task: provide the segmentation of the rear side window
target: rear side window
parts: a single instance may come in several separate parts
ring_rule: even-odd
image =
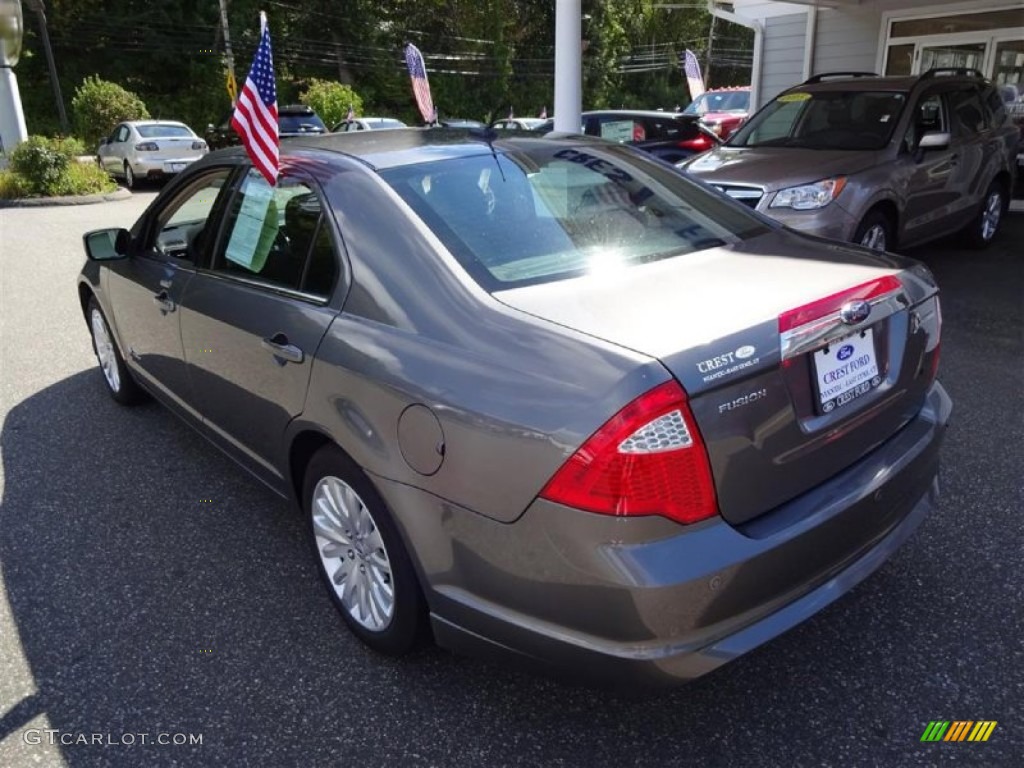
[[[318,193],[304,181],[283,174],[272,188],[256,170],[252,169],[245,177],[228,210],[224,234],[213,267],[216,271],[258,282],[270,287],[302,292],[325,298],[331,291],[337,271],[336,253]]]
[[[484,154],[385,170],[382,175],[472,276],[489,291],[569,278],[596,271],[612,272],[648,262],[677,257],[741,240],[768,230],[759,218],[705,190],[681,175],[616,146],[568,147],[558,144],[500,155]]]

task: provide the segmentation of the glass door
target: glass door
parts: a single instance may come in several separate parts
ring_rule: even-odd
[[[947,44],[921,44],[919,50],[919,72],[925,72],[933,68],[967,68],[982,71],[987,50],[987,42],[977,42],[975,43]]]

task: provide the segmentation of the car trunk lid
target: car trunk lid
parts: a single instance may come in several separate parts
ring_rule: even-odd
[[[495,293],[496,298],[512,307],[659,359],[684,387],[709,454],[721,515],[737,525],[763,514],[841,471],[900,429],[920,407],[931,381],[930,356],[937,357],[939,318],[934,285],[924,272],[908,271],[909,262],[778,230],[730,248],[716,248],[622,270],[613,276],[595,275]],[[838,310],[860,300],[868,301],[869,316],[843,323]]]

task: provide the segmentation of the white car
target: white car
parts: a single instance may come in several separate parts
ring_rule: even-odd
[[[533,130],[546,122],[546,119],[542,118],[523,117],[525,118],[507,118],[494,121],[491,125],[491,127],[498,130],[527,131]]]
[[[124,121],[116,126],[108,138],[101,139],[97,154],[99,166],[115,177],[122,177],[129,189],[134,188],[140,180],[164,178],[180,172],[193,162],[208,153],[208,145],[190,128],[182,122],[159,120]]]
[[[333,128],[333,132],[350,132],[367,130],[398,129],[408,127],[405,123],[397,119],[384,117],[358,117],[340,123]]]

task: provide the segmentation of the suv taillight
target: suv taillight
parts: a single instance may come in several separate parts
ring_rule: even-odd
[[[687,525],[718,514],[716,496],[706,449],[688,405],[686,394],[677,382],[669,381],[645,393],[626,406],[595,432],[552,477],[540,494],[545,499],[595,513],[622,516],[660,515]]]

